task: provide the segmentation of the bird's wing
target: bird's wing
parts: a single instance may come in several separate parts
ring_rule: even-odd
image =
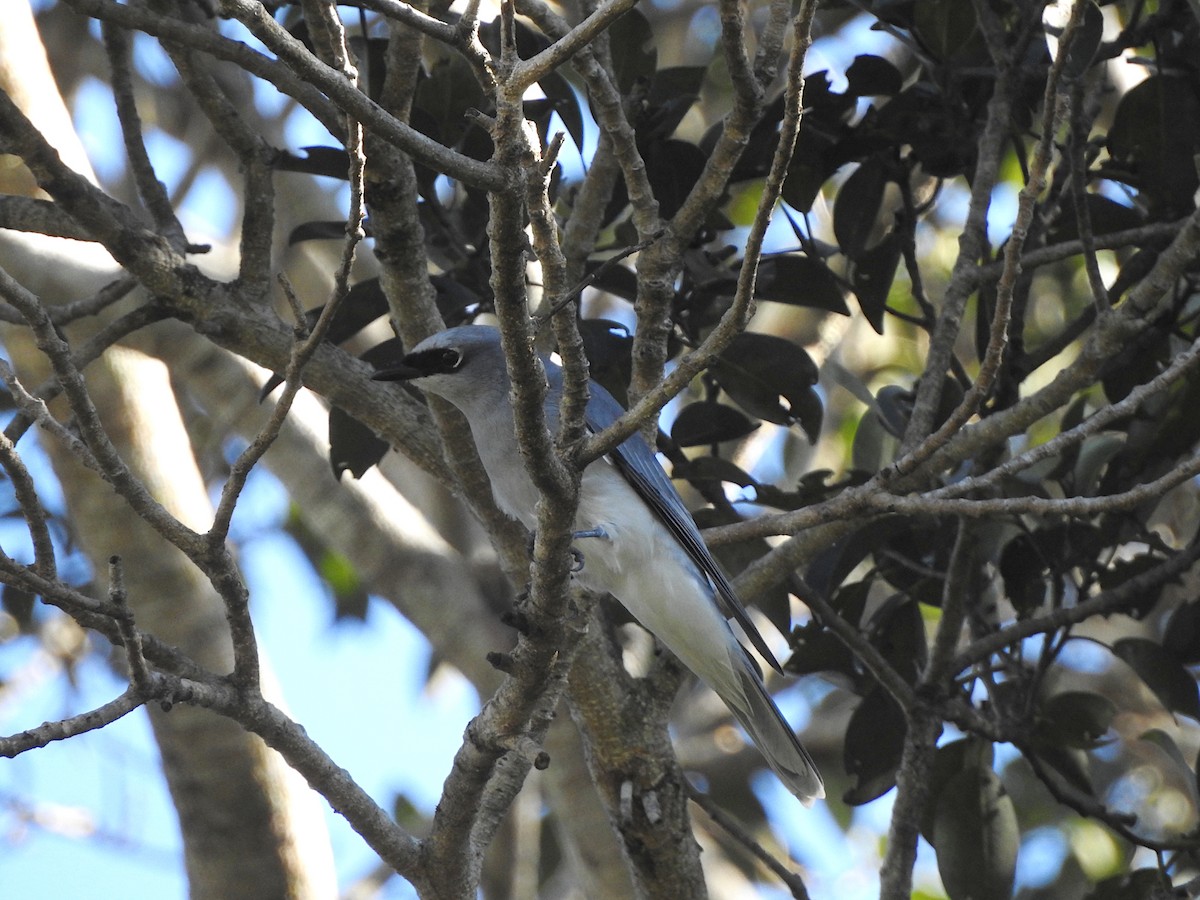
[[[689,512],[674,486],[641,436],[635,433],[612,452],[611,459],[618,469],[673,535],[691,559],[714,586],[719,604],[725,616],[735,618],[755,648],[776,671],[783,672],[762,636],[752,621],[725,574],[706,546]],[[594,432],[600,431],[619,417],[624,411],[618,402],[603,388],[592,381],[589,386],[590,397],[586,412],[587,425]]]

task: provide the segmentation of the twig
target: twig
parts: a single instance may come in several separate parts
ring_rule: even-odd
[[[347,116],[347,148],[350,164],[351,203],[347,216],[346,233],[339,267],[335,274],[334,292],[309,333],[303,313],[296,317],[296,341],[285,371],[285,386],[269,418],[258,435],[232,465],[221,496],[208,537],[214,547],[225,542],[236,504],[250,472],[276,439],[293,401],[302,384],[303,369],[324,339],[341,303],[349,291],[349,280],[357,246],[365,236],[363,225],[365,215],[364,184],[365,162],[362,125]],[[344,32],[339,32],[342,43],[341,57],[346,79],[352,83],[358,78],[344,45]],[[285,280],[285,291],[294,308],[299,305]]]
[[[680,361],[676,367],[660,384],[644,395],[630,410],[602,432],[586,440],[580,448],[580,462],[585,463],[597,459],[627,438],[645,422],[649,421],[701,371],[708,366],[743,327],[752,302],[758,260],[767,226],[784,181],[800,125],[803,93],[803,65],[807,49],[811,41],[811,24],[817,0],[804,0],[793,22],[793,48],[789,63],[784,117],[780,138],[747,241],[746,257],[739,278],[734,301],[702,345]]]
[[[105,727],[140,707],[145,699],[136,688],[130,687],[118,698],[85,713],[52,722],[47,722],[40,726],[8,737],[0,738],[0,757],[13,758],[26,751],[44,747],[55,741],[63,740]]]
[[[153,688],[150,674],[143,652],[141,637],[134,625],[133,614],[129,607],[121,557],[114,555],[109,558],[109,601],[119,612],[116,621],[125,651],[132,685],[142,698],[150,698]]]
[[[92,402],[81,374],[75,364],[68,344],[62,340],[40,301],[0,268],[0,295],[23,314],[32,330],[39,349],[46,355],[76,418],[82,436],[103,476],[131,506],[136,513],[172,543],[192,557],[200,547],[200,536],[173,516],[151,496],[145,486],[130,471],[109,439]]]
[[[904,678],[883,656],[871,641],[861,633],[856,623],[848,622],[823,595],[809,584],[797,573],[793,572],[789,577],[791,590],[807,604],[821,625],[828,628],[851,652],[863,665],[876,681],[896,702],[899,707],[908,715],[916,708],[917,698],[913,688]]]
[[[619,263],[630,256],[643,250],[650,246],[654,239],[650,239],[625,248],[615,255],[606,259],[602,263],[576,283],[573,287],[558,297],[547,312],[537,317],[534,328],[538,330],[571,302],[578,299],[582,292]]]
[[[465,183],[489,190],[503,189],[508,176],[493,162],[480,162],[448,148],[393,117],[344,78],[343,74],[321,62],[269,15],[261,4],[250,0],[221,0],[221,11],[238,19],[301,78],[323,91],[340,108],[380,136],[434,169]]]
[[[937,628],[929,658],[921,677],[922,684],[939,690],[954,673],[949,668],[953,655],[961,637],[967,610],[967,598],[971,588],[970,579],[973,571],[975,530],[971,522],[959,519],[957,531],[942,589],[942,615]]]
[[[296,74],[284,64],[252,49],[242,42],[229,39],[207,26],[194,25],[177,18],[156,14],[143,7],[106,0],[66,0],[75,12],[188,47],[221,60],[232,62],[243,70],[272,84],[282,93],[293,98],[335,136],[340,132],[340,117],[334,104],[315,86]]]
[[[938,446],[930,436],[943,385],[943,375],[949,367],[954,345],[960,330],[966,302],[974,287],[973,273],[987,246],[987,215],[993,188],[998,179],[1002,149],[1010,124],[1010,92],[1012,88],[1010,67],[999,60],[999,71],[987,109],[985,126],[977,144],[977,156],[967,216],[959,238],[959,250],[943,298],[942,309],[932,334],[923,377],[918,385],[917,396],[901,448],[902,458],[892,465],[896,475],[910,473]],[[1003,35],[995,35],[995,27],[983,31],[994,56],[1000,52],[992,47],[997,39],[1003,47]],[[982,3],[974,2],[981,24],[992,22],[990,11],[981,9]]]
[[[1057,456],[1113,423],[1132,414],[1146,401],[1186,376],[1200,363],[1200,339],[1197,339],[1188,349],[1177,355],[1170,365],[1151,380],[1135,387],[1124,399],[1101,408],[1075,427],[1060,433],[1050,440],[1024,451],[983,474],[966,478],[947,486],[929,491],[922,495],[925,499],[938,499],[955,497],[993,487],[998,481],[1040,462]]]
[[[0,434],[0,464],[11,482],[20,513],[26,524],[34,551],[35,567],[39,574],[48,579],[56,578],[56,560],[54,546],[49,533],[46,513],[41,503],[33,478],[17,451],[16,447],[6,434]],[[13,383],[16,379],[7,365],[3,363],[5,383]]]
[[[149,303],[134,309],[107,324],[71,354],[76,369],[82,370],[102,355],[104,351],[131,334],[168,316],[166,309],[155,303]],[[22,388],[18,388],[24,396],[19,404],[21,412],[11,420],[4,430],[10,440],[17,442],[35,421],[63,436],[50,424],[57,425],[44,405],[58,396],[62,390],[61,382],[52,377],[37,387],[31,396]],[[78,445],[78,439],[72,436],[66,446]],[[53,320],[53,307],[48,312]]]
[[[1118,586],[1085,599],[1070,607],[1061,607],[1043,616],[1020,620],[995,632],[976,639],[950,663],[948,671],[959,672],[984,661],[993,654],[1035,635],[1047,633],[1082,622],[1094,616],[1111,614],[1138,602],[1148,591],[1177,577],[1190,569],[1200,557],[1200,538],[1195,537],[1177,553],[1154,568],[1133,576]]]
[[[613,81],[613,75],[600,61],[592,47],[583,47],[575,56],[572,64],[585,80],[599,127],[612,141],[613,151],[625,178],[628,197],[633,211],[632,216],[640,240],[646,240],[661,231],[662,226],[657,203],[647,177],[645,164],[637,147],[636,134],[626,114],[622,98]],[[542,0],[516,0],[517,11],[530,18],[550,37],[560,39],[570,32],[570,26]]]
[[[796,900],[806,900],[809,896],[806,886],[798,873],[792,871],[754,839],[742,823],[719,806],[707,795],[688,783],[687,793],[690,800],[706,812],[711,820],[723,830],[739,845],[770,870],[783,884]]]
[[[1083,794],[1077,790],[1061,786],[1056,778],[1052,776],[1035,752],[1027,746],[1017,742],[1018,747],[1036,777],[1058,803],[1067,807],[1082,817],[1095,820],[1108,827],[1134,846],[1140,846],[1159,852],[1178,850],[1195,851],[1200,845],[1200,839],[1195,836],[1185,836],[1173,839],[1156,839],[1137,834],[1133,828],[1137,821],[1137,815],[1114,812],[1096,798]]]
[[[176,249],[182,251],[188,244],[181,224],[176,216],[164,186],[158,179],[145,147],[142,124],[135,100],[132,73],[130,66],[131,44],[128,31],[108,21],[101,21],[101,32],[111,71],[111,84],[127,158],[138,193],[149,212],[159,233],[168,239]]]
[[[577,53],[592,44],[598,34],[605,32],[613,22],[636,4],[638,0],[610,0],[606,5],[601,6],[577,25],[558,38],[536,56],[519,64],[512,73],[512,86],[525,89],[559,67]]]
[[[226,95],[220,84],[204,64],[198,65],[195,50],[163,40],[163,45],[191,94],[220,138],[237,155],[243,175],[242,195],[244,202],[239,241],[239,281],[252,293],[265,296],[271,264],[275,196],[272,164],[277,153],[255,128],[245,121],[243,114]]]

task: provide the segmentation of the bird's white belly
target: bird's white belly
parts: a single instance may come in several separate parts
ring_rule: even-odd
[[[583,556],[583,568],[577,577],[588,588],[611,593],[690,669],[718,691],[731,679],[730,654],[743,652],[713,598],[713,589],[670,532],[617,471],[605,462],[596,462],[584,474],[576,523],[579,532],[601,527],[608,537],[580,538],[575,545]]]

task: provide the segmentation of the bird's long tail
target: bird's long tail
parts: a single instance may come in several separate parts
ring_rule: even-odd
[[[767,691],[753,664],[744,658],[735,661],[740,691],[717,691],[724,702],[745,729],[771,768],[789,790],[806,806],[825,796],[823,782],[812,759],[782,715]],[[736,692],[739,696],[726,696]]]

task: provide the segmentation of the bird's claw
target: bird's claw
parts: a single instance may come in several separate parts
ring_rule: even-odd
[[[577,531],[572,534],[572,540],[592,538],[608,540],[609,536],[603,527],[596,526],[590,529]],[[585,555],[575,547],[571,547],[570,551],[572,559],[570,570],[572,574],[582,571],[585,565]],[[535,535],[530,532],[527,549],[531,558],[533,554],[535,541]]]
[[[572,534],[572,539],[577,540],[587,538],[610,539],[607,533],[601,526],[597,526],[590,529],[577,531]],[[583,553],[575,547],[571,547],[572,560],[571,573],[577,573],[583,570],[585,563],[585,557]]]

